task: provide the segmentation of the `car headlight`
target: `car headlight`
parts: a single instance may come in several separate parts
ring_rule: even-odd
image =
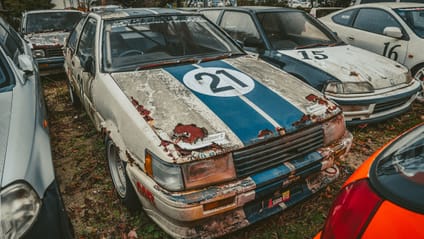
[[[4,189],[0,192],[1,202],[0,216],[1,218],[1,227],[2,233],[5,238],[19,238],[29,229],[36,219],[41,207],[41,201],[37,194],[29,185],[20,182],[20,183],[13,184]]]
[[[366,82],[331,82],[329,83],[328,83],[325,89],[326,94],[327,93],[340,94],[353,94],[370,93],[374,92],[374,88],[373,87],[370,83]]]
[[[330,144],[343,137],[344,133],[345,135],[346,127],[345,122],[343,114],[338,114],[337,116],[323,123],[324,139],[324,145],[326,146]]]
[[[45,51],[42,49],[36,49],[32,51],[33,57],[36,58],[40,58],[45,57]]]
[[[215,183],[226,181],[236,178],[234,166],[231,154],[224,154],[208,159],[193,162],[182,165],[183,172],[185,183],[186,188],[192,188],[209,185]]]
[[[180,191],[186,189],[191,189],[209,185],[216,183],[230,180],[235,178],[235,171],[231,154],[226,154],[202,160],[198,160],[180,165],[168,163],[160,159],[149,151],[146,151],[145,166],[148,175],[152,177],[159,185],[171,191]]]
[[[167,189],[171,191],[180,191],[184,189],[184,186],[181,169],[179,165],[168,163],[162,160],[150,152],[146,150],[145,157],[145,167],[148,175],[154,179],[158,184]]]

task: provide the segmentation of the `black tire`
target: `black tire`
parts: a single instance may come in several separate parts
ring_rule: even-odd
[[[106,145],[106,158],[108,162],[109,171],[111,176],[114,187],[117,194],[122,203],[128,208],[131,213],[141,211],[141,204],[125,170],[126,166],[126,162],[120,159],[118,149],[110,138],[107,137],[105,141]]]
[[[422,81],[424,80],[424,63],[422,63],[418,65],[413,67],[411,70],[411,72],[412,76]]]
[[[77,108],[79,108],[81,106],[81,102],[75,93],[69,81],[67,81],[68,90],[69,94],[70,101],[73,106]]]

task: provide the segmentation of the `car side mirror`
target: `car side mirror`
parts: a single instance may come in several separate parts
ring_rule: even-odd
[[[32,75],[34,71],[34,67],[33,62],[31,57],[27,55],[19,55],[18,57],[18,61],[19,67],[24,73],[28,75]]]
[[[383,34],[387,36],[399,39],[403,37],[403,34],[400,28],[398,27],[385,27],[383,31]]]
[[[95,74],[94,70],[95,70],[93,57],[92,56],[88,56],[83,65],[84,71],[85,72],[87,72],[93,75]]]

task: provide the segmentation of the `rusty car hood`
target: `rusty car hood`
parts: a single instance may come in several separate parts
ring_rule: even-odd
[[[407,76],[408,69],[396,62],[371,52],[349,45],[344,45],[340,46],[311,48],[292,50],[280,50],[279,53],[287,55],[322,70],[335,77],[342,82],[361,82],[365,81],[370,83],[375,89],[381,89],[405,83],[408,80],[406,76]]]
[[[54,31],[56,32],[36,33],[32,33],[25,35],[25,39],[29,41],[33,47],[42,46],[63,46],[65,43],[66,39],[69,35],[69,32],[59,31]]]
[[[1,181],[3,177],[3,173],[6,154],[7,142],[8,142],[9,130],[11,111],[11,104],[13,95],[12,92],[2,92],[4,93],[0,93],[0,113],[1,111],[0,118],[0,184],[1,186]]]
[[[111,73],[112,77],[140,114],[140,119],[146,120],[163,141],[171,141],[178,144],[181,148],[189,150],[206,146],[213,144],[226,145],[231,148],[245,146],[267,138],[295,132],[299,129],[330,118],[340,113],[340,109],[333,103],[323,98],[319,92],[290,75],[252,56],[245,56],[236,58],[193,64],[178,65],[133,72]]]

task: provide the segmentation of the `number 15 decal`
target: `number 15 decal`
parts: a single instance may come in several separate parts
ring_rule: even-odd
[[[183,80],[184,84],[191,89],[202,94],[219,97],[231,97],[238,96],[246,94],[251,91],[254,87],[254,82],[252,78],[245,74],[241,72],[235,70],[223,68],[213,67],[209,67],[205,68],[201,68],[193,70],[189,72],[184,75]]]
[[[319,60],[329,59],[328,58],[328,57],[325,53],[324,55],[324,51],[320,50],[308,52],[309,51],[301,50],[303,51],[298,51],[302,56],[304,60],[312,60],[312,58]],[[312,56],[309,54],[312,53]]]

